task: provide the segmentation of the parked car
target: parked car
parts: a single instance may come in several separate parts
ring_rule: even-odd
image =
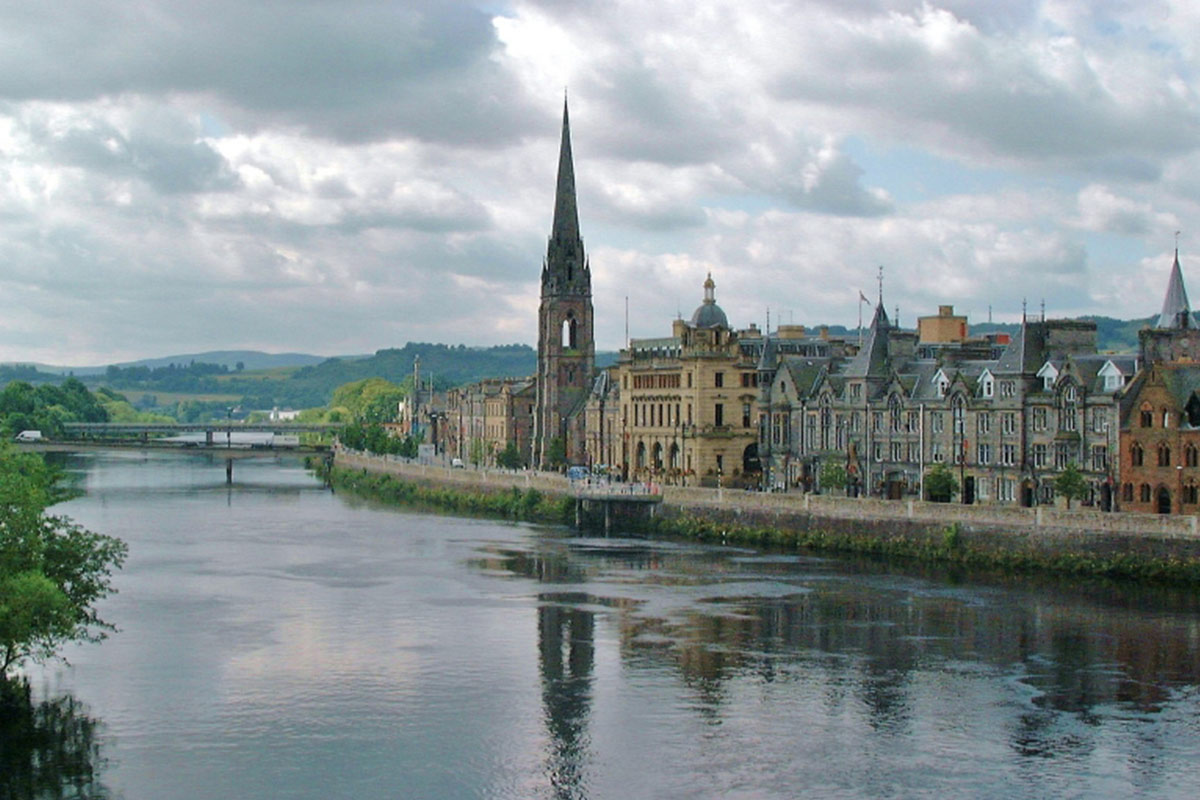
[[[451,467],[459,469],[466,467],[462,459],[456,457],[451,459]]]

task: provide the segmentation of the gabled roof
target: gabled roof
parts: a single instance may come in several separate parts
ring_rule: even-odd
[[[823,376],[828,373],[829,359],[809,358],[794,356],[783,356],[782,365],[795,388],[797,397],[809,397],[813,395],[822,381]]]

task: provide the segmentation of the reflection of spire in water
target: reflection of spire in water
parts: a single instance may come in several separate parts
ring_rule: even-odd
[[[581,798],[587,796],[584,775],[588,744],[587,725],[590,708],[592,675],[594,659],[594,614],[575,608],[554,604],[544,604],[538,609],[538,624],[543,705],[550,746],[546,758],[546,770],[556,798]],[[556,600],[582,603],[588,600],[586,595],[566,597],[557,596]]]

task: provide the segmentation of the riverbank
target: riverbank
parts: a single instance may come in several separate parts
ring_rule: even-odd
[[[626,531],[723,543],[907,559],[950,566],[1028,573],[1037,572],[1200,586],[1200,538],[1188,535],[1195,522],[1175,521],[1171,532],[1127,529],[1132,517],[1116,514],[1103,515],[1104,528],[1066,524],[1086,517],[1052,509],[1026,516],[1025,525],[1012,525],[1007,509],[996,509],[993,520],[962,521],[964,506],[749,493],[666,487],[664,503],[653,517],[631,524]],[[338,451],[330,481],[334,486],[389,502],[463,513],[490,514],[510,519],[571,524],[575,502],[566,479],[550,473],[477,471],[425,466],[344,451]]]

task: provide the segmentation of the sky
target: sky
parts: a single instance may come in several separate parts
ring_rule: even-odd
[[[662,336],[701,302],[707,272],[731,324],[858,324],[860,291],[875,301],[882,266],[884,307],[905,326],[949,303],[974,322],[1020,320],[1024,302],[1032,315],[1143,317],[1159,311],[1177,239],[1186,281],[1200,271],[1200,102],[1197,76],[1200,6],[1192,0],[775,0],[587,0],[492,2],[349,0],[0,0],[0,360],[84,366],[220,348],[352,355],[418,341],[476,345],[535,343],[540,270],[550,230],[564,91],[569,98],[580,224],[592,271],[597,349],[615,350],[631,337]]]

